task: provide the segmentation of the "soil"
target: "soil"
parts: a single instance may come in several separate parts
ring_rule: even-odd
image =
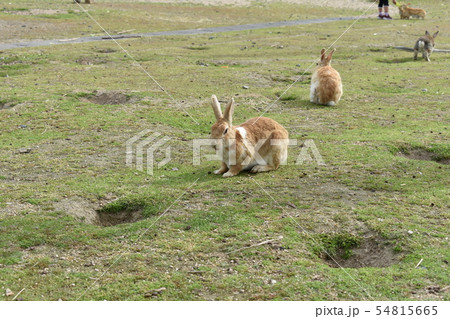
[[[0,217],[18,216],[22,214],[32,213],[38,211],[38,207],[29,203],[9,202],[7,202],[5,207],[0,207]]]
[[[96,210],[100,206],[91,202],[85,199],[79,197],[75,197],[71,198],[64,199],[54,205],[55,210],[62,211],[72,216],[76,219],[80,221],[84,222],[88,224],[99,225],[100,221]]]
[[[124,104],[134,102],[131,97],[123,93],[119,92],[106,92],[101,91],[103,92],[97,92],[97,94],[91,97],[86,98],[82,98],[87,100],[92,103],[100,105],[111,105]]]
[[[397,153],[397,156],[405,157],[406,158],[415,160],[419,160],[434,161],[441,164],[449,165],[450,163],[450,159],[448,158],[444,159],[440,159],[435,153],[425,150],[421,149],[413,149],[406,151]]]
[[[334,268],[340,268],[339,266],[346,268],[352,268],[375,267],[382,268],[391,266],[399,262],[401,255],[394,252],[393,245],[376,233],[370,233],[369,235],[365,236],[360,245],[352,249],[352,255],[348,258],[343,257],[344,252],[341,251],[331,258],[327,255],[325,253],[321,256],[325,263]]]
[[[69,12],[66,10],[62,10],[44,9],[31,9],[27,10],[9,11],[5,11],[5,13],[17,15],[49,15],[62,14],[66,14]],[[79,12],[79,10],[74,10],[74,12]]]
[[[371,2],[364,0],[281,0],[284,2],[299,4],[320,6],[324,6],[336,8],[346,8],[361,9],[365,9],[369,8],[372,4]],[[141,0],[141,2],[145,2],[152,3],[150,2],[167,3],[178,3],[182,2],[187,3],[193,3],[207,5],[228,5],[247,6],[252,5],[253,0]],[[275,2],[280,2],[280,0],[267,0],[266,3]]]
[[[4,102],[0,101],[0,110],[7,109],[14,107],[15,104],[11,102]]]
[[[89,224],[106,227],[124,223],[132,223],[143,219],[143,217],[140,210],[133,210],[135,211],[126,210],[118,212],[106,212],[101,210],[105,203],[101,202],[95,203],[80,197],[65,198],[53,205],[56,210],[62,211],[75,218],[77,220]]]
[[[142,214],[140,210],[133,211],[129,211],[125,210],[120,212],[115,213],[103,212],[99,211],[97,212],[99,220],[99,221],[98,225],[106,227],[124,223],[133,223],[143,219],[143,218]]]

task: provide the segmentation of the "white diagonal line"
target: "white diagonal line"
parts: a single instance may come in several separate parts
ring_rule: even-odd
[[[134,240],[133,244],[138,242],[148,231],[151,227],[155,225],[180,199],[185,193],[195,185],[200,178],[198,178],[186,189],[185,189],[183,193],[161,214],[154,220],[152,224],[141,233],[136,240]],[[82,293],[77,299],[78,302],[104,275],[122,258],[125,253],[129,252],[129,249],[125,250],[127,251],[122,252],[106,270]]]
[[[290,214],[286,212],[283,208],[266,190],[252,177],[249,177],[272,199],[272,200],[282,211],[284,213],[288,215],[294,222],[297,226],[301,228],[304,233],[306,233],[309,238],[311,238],[314,243],[321,248],[322,251],[326,253],[329,258],[339,266],[339,268],[343,270],[351,279],[354,282],[369,296],[369,298],[373,300],[373,299],[369,292],[356,281],[353,276],[352,276],[345,270],[323,247],[323,246],[318,243],[314,238],[314,237],[309,234],[304,227],[301,226]]]
[[[291,84],[285,90],[282,94],[263,111],[260,115],[256,121],[254,121],[252,125],[254,124],[266,113],[280,100],[282,96],[296,84],[312,66],[316,64],[319,60],[315,60],[314,62],[310,64],[306,70]],[[368,10],[372,8],[375,3],[374,1],[368,9],[367,9],[341,34],[326,50],[327,51],[348,31],[353,27],[353,25],[357,22],[365,15]]]
[[[111,36],[109,32],[100,25],[88,12],[81,4],[76,2],[86,15],[98,25],[122,50],[133,62],[133,63],[141,69],[159,88],[170,97],[177,106],[181,109],[199,126],[199,122],[195,120],[187,110],[179,104],[171,94],[163,88],[155,78],[150,74],[149,74],[147,70],[143,68],[141,64],[137,62],[131,54],[122,46],[117,42],[115,38]]]

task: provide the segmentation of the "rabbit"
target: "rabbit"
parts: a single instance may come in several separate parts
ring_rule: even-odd
[[[341,78],[339,74],[330,64],[332,56],[335,51],[335,49],[331,51],[327,57],[325,57],[325,49],[321,49],[321,59],[311,78],[310,100],[312,103],[333,106],[339,102],[343,92]]]
[[[430,58],[429,58],[431,54],[434,49],[435,43],[435,39],[440,31],[435,32],[431,37],[430,32],[426,31],[424,36],[420,37],[416,42],[414,48],[414,60],[417,60],[417,56],[420,50],[420,53],[421,51],[423,57],[426,61],[430,62]]]
[[[211,100],[216,119],[216,123],[211,126],[211,138],[216,140],[214,147],[217,153],[221,158],[221,168],[215,171],[214,174],[223,175],[223,177],[229,177],[234,176],[245,170],[249,170],[253,173],[264,172],[275,170],[287,161],[287,150],[289,142],[289,135],[286,129],[281,125],[272,119],[263,117],[253,118],[238,126],[232,126],[232,118],[234,110],[234,98],[229,101],[222,116],[221,107],[215,95],[212,95]]]
[[[411,16],[424,19],[426,14],[426,13],[423,9],[415,8],[411,8],[406,5],[407,4],[403,4],[399,6],[399,10],[400,18],[403,19],[409,19],[410,17]]]

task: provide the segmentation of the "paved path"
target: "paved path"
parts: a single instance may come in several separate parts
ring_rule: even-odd
[[[283,21],[240,25],[195,29],[167,31],[143,33],[112,36],[118,39],[125,36],[128,37],[145,37],[164,36],[187,35],[192,35],[216,33],[224,32],[252,30],[259,29],[280,27],[309,24],[323,23],[346,20],[355,20],[359,17],[343,17],[339,18],[327,18],[304,20]],[[80,43],[112,40],[108,37],[102,36],[94,36],[90,37],[83,37],[72,39],[42,40],[34,40],[15,43],[0,43],[0,50],[14,49],[18,48],[35,47],[62,44]]]

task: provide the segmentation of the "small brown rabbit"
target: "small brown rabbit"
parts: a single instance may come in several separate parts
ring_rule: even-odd
[[[287,160],[287,150],[289,142],[288,137],[288,133],[284,127],[272,119],[263,117],[253,118],[238,126],[232,126],[232,117],[234,110],[234,101],[232,98],[228,103],[222,116],[221,107],[215,95],[211,96],[212,104],[216,119],[216,123],[211,127],[211,138],[216,140],[215,147],[221,157],[221,168],[215,171],[214,174],[223,174],[223,177],[229,177],[234,176],[245,170],[249,170],[253,173],[270,171],[276,169]]]
[[[421,52],[423,57],[426,61],[430,62],[430,56],[432,52],[434,49],[435,43],[435,39],[440,31],[435,32],[431,37],[430,32],[426,31],[424,36],[420,37],[416,42],[414,48],[414,60],[417,60],[417,58],[419,51]]]
[[[311,78],[310,101],[313,103],[331,106],[337,105],[343,93],[341,79],[339,74],[330,64],[332,56],[335,50],[332,50],[326,58],[325,55],[325,49],[321,49],[321,59]]]
[[[400,18],[403,19],[409,19],[410,17],[411,16],[424,19],[426,15],[426,14],[425,10],[417,8],[413,8],[409,7],[405,4],[403,4],[399,6],[399,10]]]

